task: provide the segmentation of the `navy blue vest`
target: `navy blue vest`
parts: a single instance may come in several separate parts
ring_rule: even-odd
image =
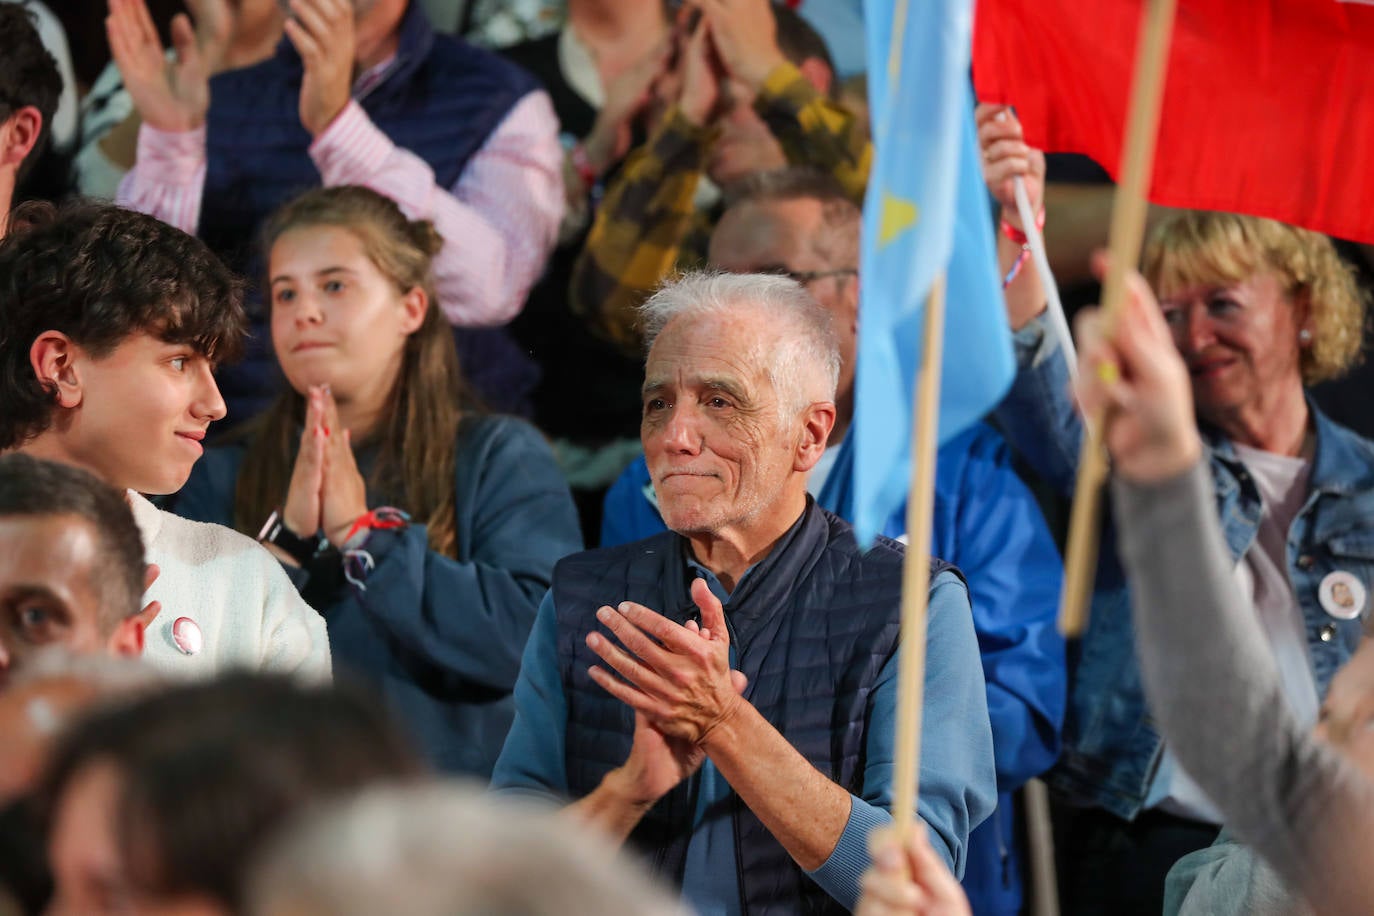
[[[739,667],[750,679],[745,696],[814,767],[851,793],[861,793],[867,700],[880,671],[896,650],[899,633],[902,545],[884,538],[863,555],[848,524],[809,501],[801,520],[751,572],[725,605]],[[629,756],[633,733],[633,712],[590,680],[587,669],[600,660],[585,645],[585,635],[597,627],[594,611],[603,604],[631,600],[655,609],[679,623],[698,616],[688,591],[691,579],[684,538],[669,532],[626,545],[572,555],[555,566],[553,590],[558,617],[558,650],[568,711],[565,752],[569,794],[576,799],[589,793]],[[735,795],[732,800],[741,902],[746,914],[825,914],[846,912],[803,872],[752,811]],[[681,882],[699,781],[691,778],[674,789],[646,815],[630,838],[663,878]],[[951,565],[932,559],[932,578]]]
[[[254,66],[220,73],[211,82],[212,103],[207,118],[207,169],[198,234],[236,268],[243,269],[260,224],[274,209],[301,191],[320,186],[321,178],[307,152],[312,139],[299,120],[299,97],[303,66],[289,40],[283,40],[273,57]],[[374,124],[396,144],[419,156],[433,169],[438,186],[452,188],[470,158],[522,97],[539,87],[533,77],[502,57],[433,31],[417,2],[411,3],[400,25],[396,58],[383,80],[357,100]]]
[[[303,65],[290,40],[283,40],[273,57],[257,65],[221,73],[211,80],[212,103],[207,116],[207,166],[198,235],[235,270],[247,276],[251,285],[260,281],[259,226],[276,208],[304,190],[320,186],[321,177],[308,153],[312,139],[299,120],[299,97]],[[357,100],[374,124],[397,145],[417,155],[430,166],[440,188],[453,188],[467,163],[520,99],[539,87],[535,78],[500,56],[434,31],[416,1],[411,3],[399,27],[397,56],[383,80]],[[231,404],[231,423],[248,417],[277,391],[278,381],[260,297],[250,296],[251,339],[244,363],[227,369],[220,378],[226,399],[243,401],[238,410]]]

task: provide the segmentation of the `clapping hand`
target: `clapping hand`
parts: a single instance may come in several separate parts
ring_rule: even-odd
[[[771,72],[786,60],[777,42],[777,24],[770,0],[695,0],[695,4],[709,23],[717,52],[729,74],[758,92]]]
[[[285,31],[302,59],[304,69],[299,102],[299,112],[302,124],[313,137],[318,137],[342,111],[351,97],[356,48],[356,35],[352,0],[291,0],[290,9],[293,15],[285,24]]]
[[[617,773],[623,794],[635,804],[647,808],[699,768],[705,757],[701,741],[719,719],[712,719],[709,710],[704,721],[690,714],[678,720],[668,706],[660,706],[638,687],[624,684],[599,667],[590,669],[597,683],[635,708],[635,727],[631,754]],[[684,671],[702,665],[716,674],[706,676],[715,686],[728,685],[728,695],[714,698],[726,700],[721,718],[739,703],[747,685],[746,675],[728,667],[729,641],[723,610],[702,579],[693,583],[692,595],[702,612],[702,626],[690,620],[682,627],[641,606],[627,601],[620,610],[604,607],[597,615],[624,645],[657,659],[660,670],[668,672],[675,666],[664,660],[675,652],[692,659],[680,668]],[[638,670],[636,682],[653,691],[659,676],[599,634],[590,635],[587,642],[612,668],[629,678],[626,672]],[[647,632],[666,637],[663,647],[652,647]],[[725,663],[723,683],[719,661],[723,650]]]
[[[670,40],[665,38],[652,47],[631,67],[618,75],[606,88],[605,101],[598,113],[593,129],[584,142],[588,160],[598,173],[603,173],[629,151],[632,137],[631,130],[634,121],[646,108],[651,100],[654,84],[663,74],[671,48]]]
[[[209,66],[190,18],[185,14],[176,15],[170,24],[175,59],[168,61],[144,0],[109,0],[109,14],[106,19],[106,29],[112,55],[127,89],[144,122],[157,129],[174,132],[193,130],[203,125],[209,105]],[[207,19],[215,19],[223,10],[224,0],[203,0],[192,7]]]

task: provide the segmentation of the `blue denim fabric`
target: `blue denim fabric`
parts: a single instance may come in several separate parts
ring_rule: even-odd
[[[1088,628],[1071,663],[1070,695],[1060,760],[1046,781],[1070,803],[1099,807],[1127,820],[1140,813],[1164,747],[1147,709],[1135,653],[1127,584],[1115,550],[1111,519],[1105,523]],[[1322,579],[1335,570],[1350,572],[1368,585],[1374,581],[1374,444],[1331,421],[1309,401],[1317,440],[1307,500],[1289,530],[1287,571],[1303,611],[1313,672],[1319,694],[1324,696],[1333,674],[1356,649],[1369,604],[1357,620],[1341,621],[1324,611],[1317,596]],[[1071,402],[1068,368],[1058,343],[1040,318],[1021,330],[1014,339],[1020,371],[996,415],[1011,442],[1039,473],[1066,495],[1072,492],[1082,427]],[[1237,562],[1254,540],[1263,506],[1255,483],[1228,440],[1204,428],[1204,442],[1216,490],[1217,510],[1225,538]]]

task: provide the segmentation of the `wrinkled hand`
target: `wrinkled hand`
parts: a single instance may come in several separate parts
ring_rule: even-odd
[[[617,76],[606,88],[606,97],[592,130],[584,142],[588,160],[598,173],[603,173],[628,153],[632,138],[632,124],[650,103],[655,82],[663,75],[672,47],[670,39],[666,37],[655,45],[632,66]]]
[[[291,532],[302,538],[310,538],[316,535],[322,527],[321,495],[324,481],[325,451],[332,430],[326,426],[324,401],[327,391],[321,386],[312,386],[307,393],[305,421],[298,452],[282,513],[282,521]]]
[[[960,885],[931,847],[924,828],[918,825],[904,848],[893,830],[878,830],[871,834],[869,842],[873,863],[863,878],[861,896],[854,916],[970,916],[970,906]]]
[[[1097,309],[1084,309],[1075,322],[1080,351],[1079,399],[1086,415],[1106,408],[1105,443],[1113,459],[1115,473],[1128,480],[1143,483],[1163,481],[1190,469],[1201,457],[1201,442],[1195,423],[1189,376],[1158,306],[1144,278],[1134,271],[1128,274],[1123,309],[1110,336],[1104,335],[1101,316]],[[1105,257],[1097,257],[1093,267],[1100,277],[1105,272]]]
[[[300,94],[299,111],[302,124],[313,137],[319,137],[350,101],[356,44],[352,0],[291,0],[290,9],[294,15],[285,24],[285,31],[302,59],[304,70]]]
[[[342,546],[353,523],[368,511],[366,500],[366,483],[358,469],[351,445],[351,433],[340,424],[336,403],[327,389],[323,394],[324,421],[330,432],[324,447],[324,467],[321,494],[321,527],[327,539],[336,547]]]
[[[588,634],[587,644],[622,680],[598,665],[589,670],[597,684],[644,716],[648,724],[665,736],[699,748],[717,726],[735,714],[743,703],[743,675],[729,667],[729,638],[722,607],[702,579],[692,583],[692,597],[701,611],[702,626],[682,626],[634,602],[622,602],[618,608],[602,607],[596,615],[615,637],[619,645],[599,633]]]
[[[721,85],[724,73],[712,42],[711,23],[703,16],[678,53],[678,66],[681,72],[680,92],[677,103],[684,116],[697,127],[704,126],[714,119],[722,99]]]
[[[170,24],[175,60],[168,62],[144,0],[109,0],[109,14],[106,19],[106,30],[111,52],[124,84],[144,122],[160,130],[178,132],[193,130],[203,125],[209,105],[209,73],[190,20],[184,13],[176,15]]]
[[[1032,211],[1038,213],[1043,207],[1046,165],[1043,152],[1026,145],[1021,125],[1009,106],[985,104],[977,105],[975,112],[985,182],[990,192],[1002,206],[1002,217],[1018,229],[1024,229],[1015,201],[1014,178],[1019,175],[1024,179]]]
[[[696,772],[705,758],[705,753],[701,748],[680,739],[668,737],[654,727],[642,713],[636,712],[634,736],[630,755],[620,769],[625,793],[634,804],[644,807],[650,806],[684,780]]]
[[[620,769],[623,789],[633,803],[647,808],[698,770],[706,755],[701,747],[681,739],[667,736],[652,724],[644,714],[636,711],[634,737],[630,755]],[[742,671],[730,670],[731,682],[737,693],[742,694],[748,682]],[[711,639],[710,629],[701,629],[695,621],[688,621],[684,629],[707,641]]]
[[[729,74],[747,84],[757,93],[771,72],[786,60],[778,45],[776,19],[769,0],[695,0],[704,17],[709,20],[716,48]]]

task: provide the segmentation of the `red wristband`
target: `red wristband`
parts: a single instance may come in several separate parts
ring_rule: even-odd
[[[1015,244],[1024,245],[1028,244],[1028,238],[1024,231],[1014,226],[1004,218],[999,222],[1002,233]],[[1045,211],[1043,206],[1037,215],[1036,226],[1038,230],[1043,230],[1045,223]]]
[[[363,531],[397,529],[406,527],[409,522],[409,516],[401,510],[391,507],[379,507],[358,517],[348,531],[342,542],[346,546],[354,546],[349,543],[358,533]]]

